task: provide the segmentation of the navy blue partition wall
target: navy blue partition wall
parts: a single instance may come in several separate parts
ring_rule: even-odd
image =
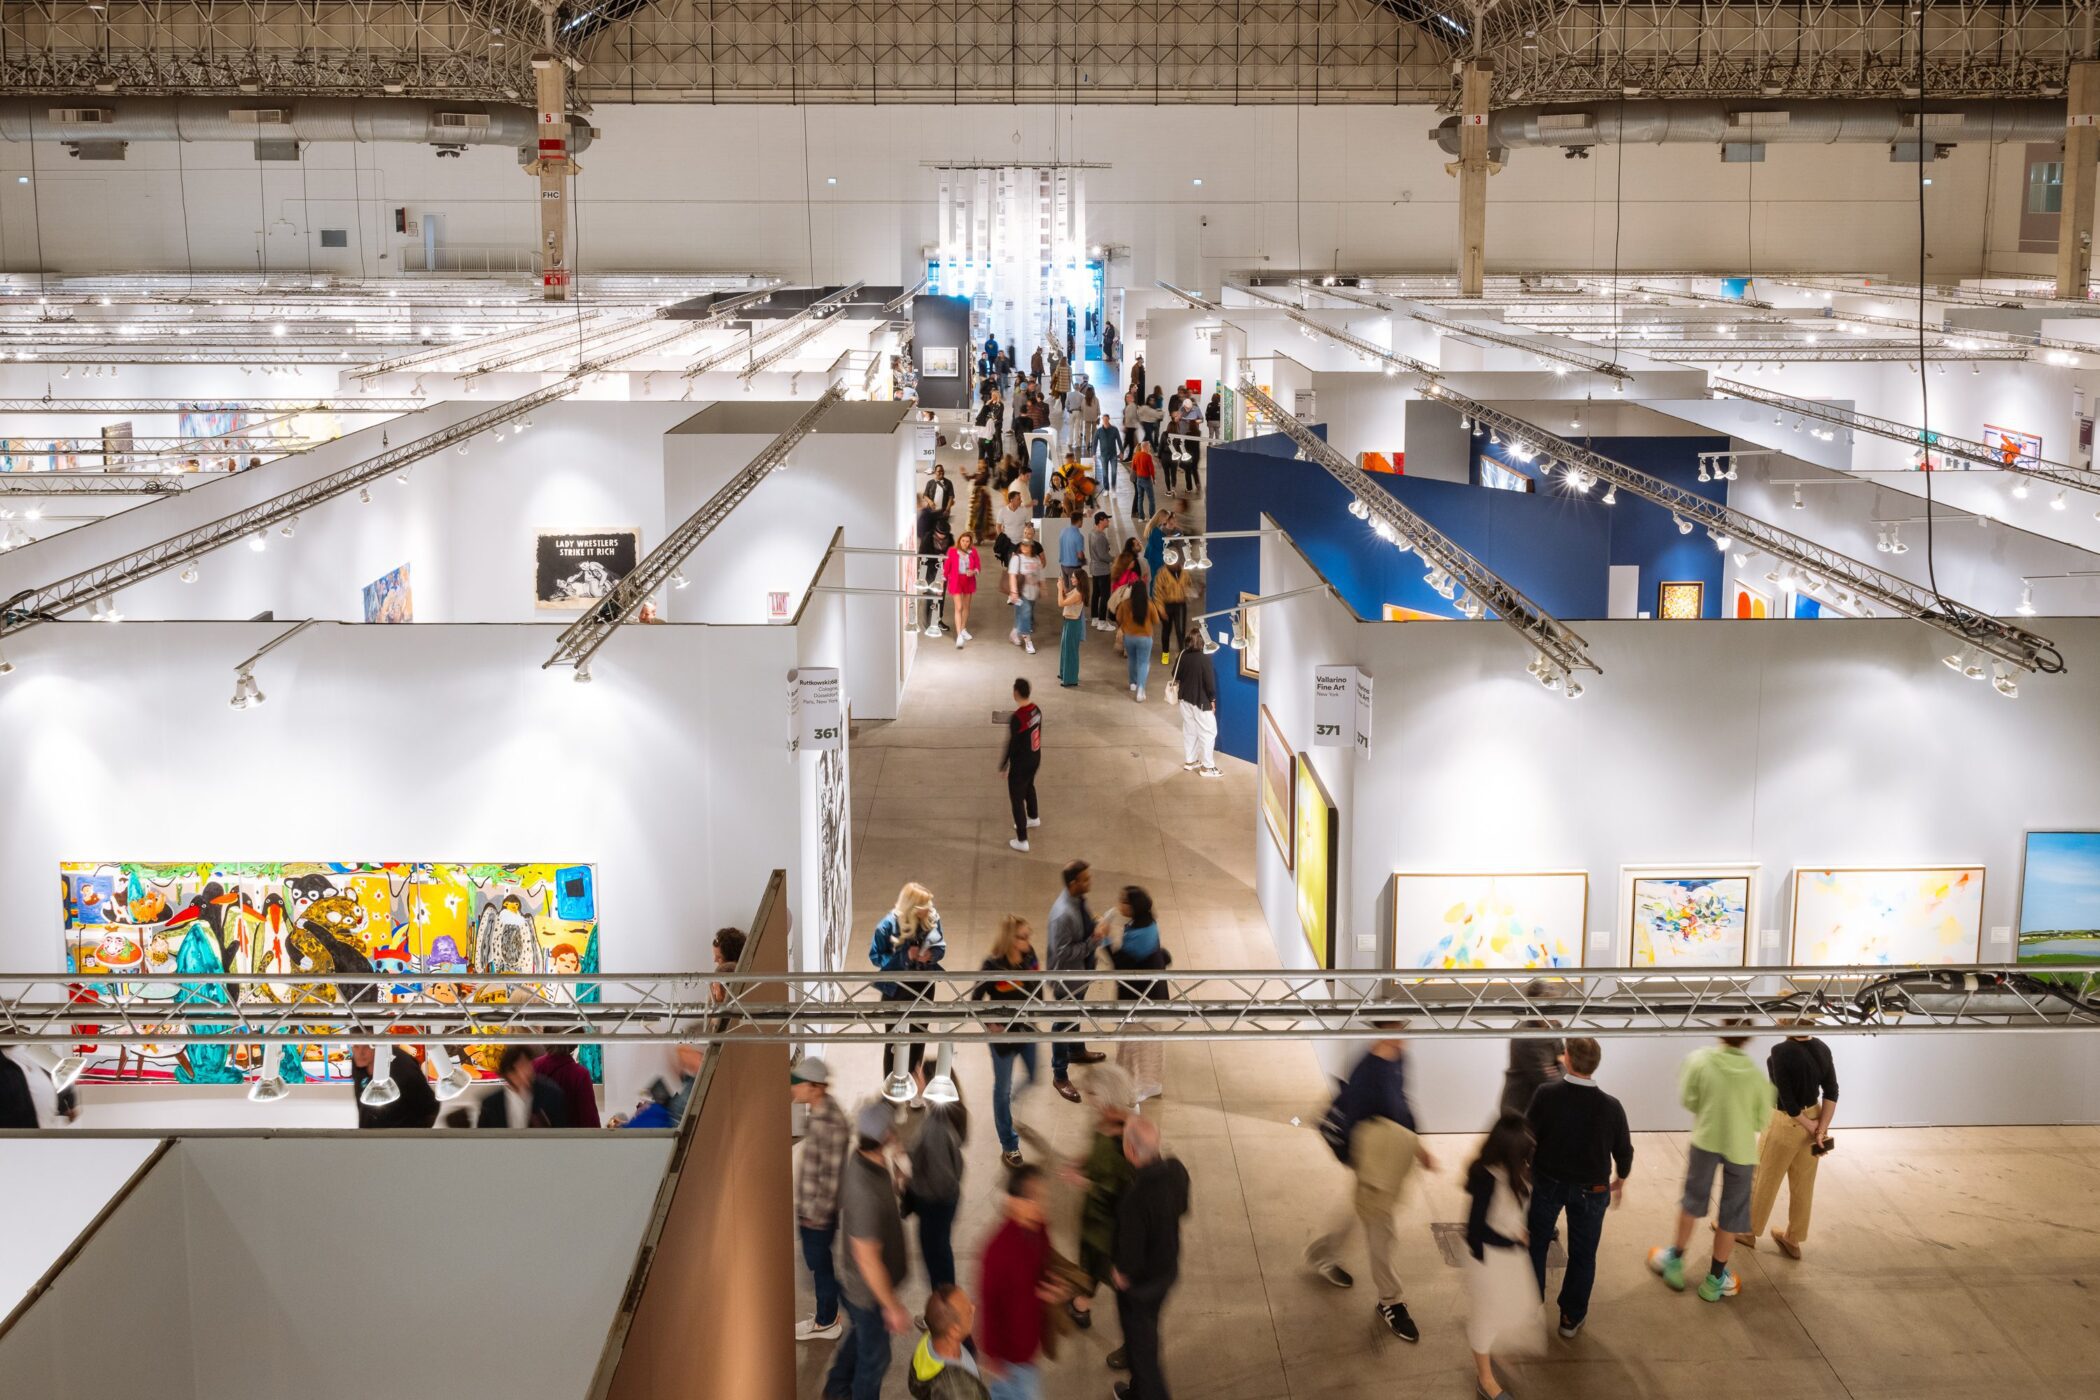
[[[1656,586],[1663,580],[1703,581],[1707,617],[1721,616],[1721,555],[1701,529],[1681,536],[1667,511],[1623,492],[1614,506],[1601,505],[1601,488],[1579,496],[1552,479],[1530,494],[1430,479],[1378,474],[1372,480],[1550,613],[1565,620],[1608,616],[1609,564],[1631,564],[1641,568],[1641,610],[1654,611]],[[1456,620],[1457,609],[1426,585],[1421,560],[1380,541],[1368,525],[1348,513],[1350,493],[1319,465],[1296,460],[1290,439],[1274,434],[1211,448],[1206,486],[1207,529],[1217,531],[1257,529],[1264,513],[1278,522],[1360,617],[1379,620],[1388,605]],[[1697,452],[1726,450],[1727,438],[1598,438],[1593,445],[1600,454],[1717,500],[1725,500],[1725,482],[1697,483]],[[1219,748],[1251,762],[1256,755],[1256,681],[1240,676],[1237,653],[1219,650]],[[1259,593],[1259,540],[1221,540],[1212,545],[1206,609],[1228,608],[1244,593]],[[1536,470],[1510,459],[1509,468],[1530,475]],[[1483,449],[1501,461],[1501,451],[1482,442]]]

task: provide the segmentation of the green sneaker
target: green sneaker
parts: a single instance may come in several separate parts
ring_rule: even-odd
[[[1681,1252],[1665,1247],[1654,1247],[1649,1251],[1648,1262],[1652,1271],[1662,1276],[1667,1285],[1675,1291],[1684,1291],[1685,1285],[1683,1258]]]
[[[1726,1267],[1719,1278],[1710,1273],[1703,1278],[1698,1289],[1698,1295],[1703,1301],[1718,1302],[1723,1298],[1736,1296],[1740,1290],[1739,1279]]]

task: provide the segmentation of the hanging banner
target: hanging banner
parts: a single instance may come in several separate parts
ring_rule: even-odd
[[[1373,677],[1366,671],[1357,668],[1354,673],[1354,700],[1353,713],[1355,746],[1359,756],[1368,758],[1370,752],[1373,690]]]
[[[842,746],[842,710],[838,668],[801,667],[788,673],[789,752],[835,750]]]
[[[1313,718],[1314,724],[1313,747],[1354,747],[1356,720],[1356,667],[1344,665],[1327,665],[1315,667]]]

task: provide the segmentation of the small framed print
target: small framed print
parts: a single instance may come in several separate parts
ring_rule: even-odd
[[[1658,584],[1657,618],[1667,620],[1697,620],[1703,617],[1703,604],[1705,585],[1703,581],[1663,581]]]

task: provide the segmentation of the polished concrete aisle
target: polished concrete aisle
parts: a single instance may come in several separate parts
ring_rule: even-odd
[[[1806,1261],[1741,1253],[1742,1296],[1719,1305],[1668,1292],[1645,1268],[1645,1251],[1670,1231],[1686,1149],[1681,1134],[1643,1135],[1626,1206],[1608,1219],[1591,1324],[1578,1341],[1504,1367],[1512,1393],[1530,1400],[1650,1396],[1686,1400],[2006,1397],[2089,1394],[2100,1353],[2100,1129],[1847,1132],[1841,1115]],[[856,953],[907,878],[935,892],[956,969],[977,968],[1003,913],[1022,913],[1042,932],[1064,860],[1095,861],[1097,910],[1117,885],[1141,883],[1156,897],[1164,938],[1180,967],[1267,967],[1276,963],[1252,888],[1256,789],[1250,766],[1227,759],[1223,782],[1186,775],[1160,681],[1144,707],[1131,702],[1106,635],[1089,632],[1079,690],[1056,686],[1054,644],[1028,658],[1006,642],[1007,610],[993,607],[961,653],[948,641],[923,643],[901,719],[863,730],[852,752]],[[1194,1212],[1184,1225],[1184,1274],[1166,1315],[1167,1366],[1177,1400],[1385,1400],[1471,1395],[1462,1273],[1442,1259],[1432,1225],[1464,1219],[1463,1173],[1472,1139],[1432,1138],[1441,1168],[1410,1194],[1402,1215],[1402,1267],[1423,1341],[1411,1347],[1382,1330],[1367,1283],[1338,1292],[1302,1268],[1302,1247],[1347,1196],[1349,1181],[1310,1128],[1329,1092],[1307,1044],[1170,1045],[1164,1097],[1145,1106],[1192,1173]],[[1046,713],[1041,825],[1028,855],[1012,853],[996,723],[1015,674],[1031,676]],[[964,1207],[955,1235],[962,1282],[974,1290],[977,1254],[994,1224],[1001,1170],[990,1120],[987,1051],[965,1050],[957,1067],[971,1117]],[[1099,1322],[1047,1370],[1049,1400],[1107,1396],[1116,1328],[1105,1294]],[[1016,1116],[1068,1151],[1084,1147],[1090,1115],[1050,1091],[1045,1083],[1018,1096]],[[877,1056],[845,1051],[832,1059],[848,1107],[878,1089]],[[801,1396],[818,1397],[833,1343],[801,1345]],[[912,1334],[895,1339],[886,1396],[901,1396]],[[907,1303],[921,1305],[926,1288],[915,1248]],[[1500,1083],[1478,1086],[1484,1128]],[[1344,1261],[1364,1275],[1360,1242]]]

